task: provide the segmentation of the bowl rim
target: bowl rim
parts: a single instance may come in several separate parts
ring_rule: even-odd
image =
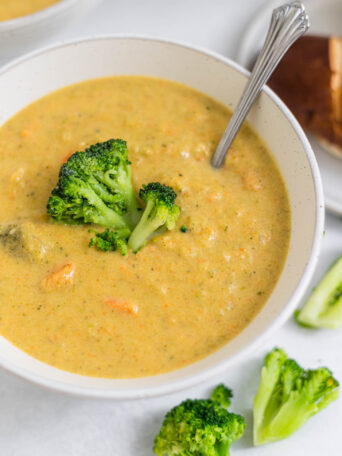
[[[20,29],[34,25],[39,22],[44,21],[55,15],[60,13],[64,10],[75,5],[82,0],[58,0],[58,2],[45,7],[42,9],[26,15],[4,21],[0,21],[0,34],[3,32],[13,32],[16,30]]]
[[[9,372],[47,389],[78,396],[105,399],[125,400],[149,398],[169,394],[192,387],[211,378],[244,359],[264,343],[278,329],[286,322],[293,313],[299,301],[304,294],[314,273],[320,251],[324,228],[325,210],[322,183],[317,162],[310,144],[302,128],[290,110],[267,85],[262,90],[274,103],[287,119],[300,140],[308,159],[313,180],[316,202],[315,229],[312,244],[311,251],[302,275],[290,298],[284,308],[262,333],[240,351],[228,359],[223,360],[212,366],[180,380],[176,380],[162,386],[145,387],[126,390],[109,389],[98,387],[89,387],[66,384],[62,381],[48,379],[0,357],[0,367]],[[237,71],[246,78],[250,75],[249,71],[230,59],[216,52],[197,45],[193,45],[180,41],[138,34],[99,34],[77,39],[73,39],[46,46],[28,53],[4,65],[0,70],[0,78],[5,73],[18,65],[31,59],[64,47],[79,45],[87,42],[111,40],[135,40],[150,41],[184,48],[215,59]]]

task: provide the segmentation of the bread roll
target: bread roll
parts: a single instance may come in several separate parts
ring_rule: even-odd
[[[314,36],[307,35],[299,39],[290,49],[279,64],[270,79],[268,84],[290,108],[303,127],[315,135],[324,148],[342,159],[342,38]]]

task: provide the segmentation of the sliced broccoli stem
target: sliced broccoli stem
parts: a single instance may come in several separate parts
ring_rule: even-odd
[[[342,254],[331,267],[318,285],[314,290],[302,309],[296,316],[297,321],[302,324],[313,327],[322,328],[335,329],[342,325]]]
[[[262,433],[263,437],[262,442],[263,444],[278,441],[292,434],[305,424],[308,419],[317,413],[318,409],[318,405],[314,402],[308,402],[307,396],[301,391],[293,391],[290,396],[288,401],[281,407],[279,411]],[[326,407],[329,403],[338,398],[338,390],[335,390],[325,396],[322,402],[319,406],[319,409]]]
[[[254,414],[254,438],[256,445],[258,443],[261,427],[268,423],[276,412],[276,408],[272,410],[268,405],[273,395],[274,389],[278,381],[282,367],[287,358],[286,353],[280,349],[275,349],[265,357],[265,365],[264,365],[261,372],[261,379],[258,391],[254,399],[253,416]]]
[[[299,391],[294,391],[291,395],[289,400],[281,407],[279,411],[269,424],[264,430],[263,434],[264,436],[263,443],[269,443],[280,440],[293,433],[298,429],[313,415],[317,412],[317,409],[315,403],[308,403],[307,398]]]
[[[301,427],[309,418],[317,413],[338,397],[339,391],[339,384],[328,368],[322,367],[312,370],[306,370],[301,367],[293,359],[288,359],[286,353],[282,350],[275,348],[265,357],[265,364],[262,370],[260,385],[254,401],[254,445],[261,445],[287,438]]]

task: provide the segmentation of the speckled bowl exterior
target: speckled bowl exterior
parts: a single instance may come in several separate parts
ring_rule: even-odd
[[[285,266],[271,296],[257,317],[230,343],[206,358],[187,367],[165,374],[147,378],[133,379],[103,379],[77,375],[54,368],[35,359],[0,337],[0,365],[6,369],[40,385],[64,392],[85,396],[120,399],[141,398],[170,393],[193,385],[218,374],[224,370],[230,368],[259,346],[291,316],[307,287],[315,267],[323,234],[324,211],[321,181],[316,161],[306,136],[293,116],[276,95],[266,87],[251,110],[248,119],[252,126],[265,141],[275,158],[287,185],[292,213],[291,243]],[[214,53],[182,44],[136,36],[112,36],[73,42],[31,54],[7,66],[0,71],[0,125],[28,104],[48,93],[64,86],[88,79],[115,75],[132,74],[155,76],[180,82],[203,92],[219,100],[231,109],[235,107],[248,77],[248,73],[232,61]]]

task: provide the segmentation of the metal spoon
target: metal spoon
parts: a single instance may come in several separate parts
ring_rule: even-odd
[[[253,68],[252,72],[242,95],[214,154],[211,161],[211,165],[216,168],[221,167],[227,153],[236,135],[252,106],[256,98],[269,78],[283,56],[292,44],[307,31],[310,25],[308,16],[302,3],[295,1],[284,5],[273,10],[271,21],[264,45]]]

